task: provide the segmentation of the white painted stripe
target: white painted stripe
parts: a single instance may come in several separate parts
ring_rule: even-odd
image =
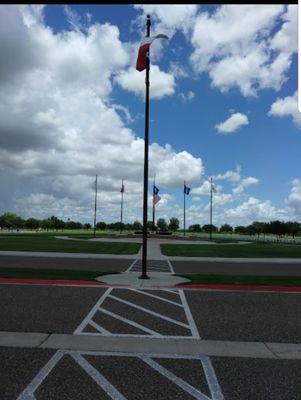
[[[53,356],[46,364],[38,373],[31,382],[25,389],[18,397],[17,400],[35,400],[35,398],[34,393],[39,386],[49,374],[51,371],[60,360],[65,354],[65,351],[59,350]]]
[[[157,332],[150,329],[140,324],[126,318],[107,310],[103,308],[99,308],[98,311],[102,312],[112,317],[122,321],[137,328],[146,332],[156,337],[162,337],[162,335]],[[138,335],[132,334],[131,333],[132,338],[134,335],[135,337]]]
[[[198,400],[211,400],[211,399],[192,386],[188,383],[182,379],[178,377],[170,371],[165,368],[159,364],[149,357],[145,356],[138,357],[142,360],[155,370],[168,379],[185,391],[193,397]]]
[[[206,376],[207,382],[211,393],[212,399],[213,400],[224,400],[224,397],[217,379],[214,369],[210,360],[208,357],[203,357],[201,360],[203,367],[204,372]]]
[[[109,335],[111,333],[105,329],[97,324],[96,322],[91,319],[88,323],[88,325],[90,325],[96,329],[97,331],[103,334]]]
[[[84,330],[86,326],[92,318],[102,303],[112,290],[114,288],[110,288],[108,289],[107,289],[94,306],[88,314],[76,329],[73,334],[79,334]]]
[[[169,265],[171,272],[173,275],[175,273],[172,265],[169,259],[166,260]]]
[[[187,320],[188,320],[190,329],[193,337],[198,338],[200,338],[200,336],[189,307],[183,290],[179,290],[179,294],[184,308]]]
[[[164,291],[169,292],[175,294],[179,294],[179,289],[164,289]]]
[[[125,272],[129,272],[133,267],[135,263],[140,259],[138,258],[134,260]]]
[[[131,290],[140,294],[141,294],[155,298],[163,301],[180,307],[183,308],[183,305],[181,304],[159,296],[150,293],[146,293],[148,292],[144,290],[144,291],[137,289],[129,289]]]
[[[128,338],[126,337],[135,338],[152,339],[156,340],[160,337],[166,339],[186,339],[186,337],[187,336],[153,336],[145,334],[123,334],[109,333],[111,334],[106,336],[117,338]],[[78,335],[81,336],[88,336],[103,337],[106,335],[101,335],[100,333],[88,332],[84,332]],[[76,350],[81,349],[79,348],[81,347],[77,348],[73,350]],[[187,338],[188,339],[192,339],[194,338],[188,337]]]
[[[114,400],[127,400],[117,389],[117,388],[110,383],[101,373],[97,370],[85,359],[78,353],[70,353],[73,358],[85,371],[106,393],[109,396]]]
[[[190,326],[186,324],[168,317],[155,312],[145,308],[141,306],[139,306],[131,302],[124,300],[113,295],[109,295],[107,296],[115,300],[140,310],[149,314],[157,317],[167,321],[178,325],[183,327],[187,329],[190,329]]]

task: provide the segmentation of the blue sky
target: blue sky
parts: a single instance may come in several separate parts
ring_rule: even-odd
[[[301,220],[301,178],[298,166],[301,155],[301,118],[297,108],[297,6],[275,5],[218,5],[214,6],[180,5],[162,6],[90,5],[1,6],[0,13],[6,22],[0,31],[0,41],[5,49],[26,49],[30,51],[8,51],[7,60],[0,68],[0,82],[3,95],[0,105],[0,129],[3,133],[0,149],[2,156],[0,179],[7,190],[0,203],[0,213],[9,210],[25,216],[45,217],[53,214],[66,218],[91,221],[93,205],[93,180],[96,172],[99,176],[99,220],[118,221],[120,196],[119,189],[121,177],[125,178],[125,220],[142,220],[142,160],[144,129],[144,72],[134,71],[139,43],[145,31],[145,15],[150,12],[152,20],[152,34],[165,33],[171,38],[168,43],[154,42],[151,49],[150,158],[150,171],[155,173],[162,198],[157,207],[157,217],[168,218],[175,216],[182,220],[182,183],[185,178],[192,190],[187,200],[187,223],[208,223],[208,178],[212,176],[217,189],[214,201],[214,222],[218,225],[226,222],[234,225],[250,223],[254,220],[287,219]]]

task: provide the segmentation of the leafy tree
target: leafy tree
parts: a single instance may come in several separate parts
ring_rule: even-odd
[[[286,233],[294,237],[301,231],[301,224],[300,224],[297,222],[289,221],[285,223],[285,227]]]
[[[200,225],[199,224],[195,224],[188,227],[190,228],[188,230],[192,232],[201,232],[202,229]]]
[[[131,226],[133,226],[133,230],[136,231],[141,231],[143,228],[142,224],[138,221],[136,221],[138,220],[134,221],[133,225]]]
[[[24,227],[25,221],[19,216],[13,213],[7,212],[8,213],[4,213],[0,218],[0,224],[1,228],[12,229],[19,229],[23,227]]]
[[[44,219],[40,221],[40,224],[41,228],[46,230],[47,231],[51,229],[54,229],[54,225],[53,221],[48,218],[49,219]]]
[[[221,232],[230,233],[234,232],[233,231],[232,225],[231,227],[229,224],[225,224],[221,226],[220,231]]]
[[[286,232],[286,225],[285,223],[278,220],[273,220],[275,221],[270,221],[268,230],[270,234],[271,233],[272,233],[278,236],[279,238],[282,234],[283,236]]]
[[[168,230],[168,226],[165,220],[166,219],[160,218],[157,221],[157,225],[159,230],[162,232],[164,232]]]
[[[177,218],[173,217],[170,220],[168,229],[172,231],[177,231],[179,228],[179,220]]]
[[[147,221],[147,228],[149,231],[153,231],[154,228],[156,231],[157,226],[156,228],[156,224],[153,228],[153,221]]]
[[[133,225],[129,223],[125,224],[124,225],[124,229],[127,231],[132,231],[133,229]]]
[[[52,222],[53,227],[55,230],[59,230],[59,229],[63,230],[65,227],[65,223],[64,221],[60,219],[55,216],[51,216],[50,219]]]
[[[208,224],[205,224],[202,228],[203,231],[209,233],[211,230],[211,226],[212,228],[212,232],[217,232],[218,230],[218,228],[216,226]]]
[[[266,224],[264,222],[256,221],[247,227],[247,233],[251,234],[252,235],[257,234],[259,239],[259,237],[261,233],[265,233],[266,228]]]
[[[24,226],[26,226],[24,227],[31,230],[35,229],[38,229],[40,225],[40,221],[34,218],[28,218],[25,222]]]
[[[242,226],[236,226],[234,230],[235,233],[241,234],[245,234],[247,233],[246,231],[246,227]]]
[[[97,222],[96,227],[97,229],[101,230],[105,230],[107,228],[107,224],[104,222]]]
[[[69,219],[69,221],[65,223],[65,228],[68,229],[80,229],[82,228],[82,224],[80,222],[70,221]]]
[[[84,223],[83,226],[83,228],[87,230],[91,229],[92,225],[89,223]]]

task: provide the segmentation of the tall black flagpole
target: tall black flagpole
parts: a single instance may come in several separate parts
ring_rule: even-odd
[[[96,237],[96,221],[97,205],[97,175],[96,173],[95,188],[95,200],[94,217],[94,237]]]
[[[210,183],[211,183],[210,188],[210,240],[212,240],[212,178],[211,176]]]
[[[185,195],[185,188],[186,184],[184,180],[184,191],[183,189],[184,195],[184,237],[186,234],[186,228],[185,230],[186,226],[186,222],[185,219],[186,215],[185,214],[186,210],[186,206],[185,201],[186,200],[185,197],[186,193]]]
[[[154,174],[153,187],[153,219],[152,223],[153,227],[153,233],[155,230],[155,201],[154,203],[155,197],[154,191],[155,187],[155,176]]]
[[[124,192],[123,185],[123,180],[122,178],[121,194],[121,217],[120,221],[121,221],[120,229],[120,233],[122,232],[123,216],[123,196]]]
[[[143,233],[142,256],[142,275],[138,278],[143,279],[150,279],[147,275],[147,221],[148,183],[148,161],[149,139],[149,86],[150,84],[149,79],[150,63],[149,52],[146,58],[147,63],[146,68],[146,76],[145,80],[146,90],[145,115],[145,134],[144,163],[144,185],[143,208]],[[146,28],[146,37],[150,37],[150,29],[151,23],[149,14],[147,15]]]

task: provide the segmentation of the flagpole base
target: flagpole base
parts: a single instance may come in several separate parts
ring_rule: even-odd
[[[140,275],[138,279],[150,279],[150,277],[148,275],[144,274],[141,275],[141,277]]]

